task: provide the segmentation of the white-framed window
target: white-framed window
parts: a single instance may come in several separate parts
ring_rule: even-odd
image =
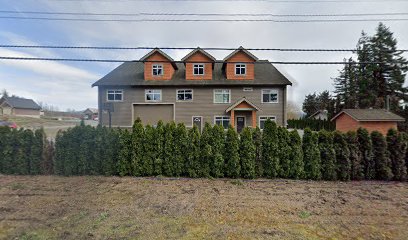
[[[161,97],[162,91],[157,89],[148,89],[146,90],[145,91],[145,101],[148,102],[159,102],[163,99]]]
[[[179,89],[181,90],[177,90],[176,99],[178,101],[192,101],[193,99],[193,90],[191,89]]]
[[[204,75],[204,64],[194,64],[193,67],[193,75]]]
[[[245,92],[249,92],[253,91],[253,88],[251,87],[244,87],[243,90]]]
[[[152,75],[155,76],[159,76],[163,75],[163,65],[161,64],[153,64],[152,67]]]
[[[231,91],[228,89],[215,89],[214,92],[214,103],[230,103],[231,99]]]
[[[111,102],[118,101],[123,101],[123,90],[107,90],[107,101]]]
[[[214,124],[220,125],[224,127],[224,129],[228,129],[228,128],[230,124],[230,117],[228,116],[215,116],[214,119]]]
[[[245,75],[246,73],[246,64],[241,63],[237,63],[236,65],[235,63],[235,74],[238,75]]]
[[[259,127],[262,131],[264,128],[265,123],[269,118],[272,121],[276,122],[276,117],[274,116],[259,116]]]
[[[278,90],[274,89],[264,89],[262,90],[261,99],[262,103],[278,103]]]

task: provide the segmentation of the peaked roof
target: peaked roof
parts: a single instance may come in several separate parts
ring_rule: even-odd
[[[308,117],[310,118],[315,116],[321,113],[324,114],[326,114],[327,116],[328,112],[327,110],[319,110],[317,111]]]
[[[227,61],[229,59],[237,53],[241,51],[243,52],[256,61],[258,60],[258,58],[248,51],[241,46],[240,47],[231,53],[223,59],[223,61]]]
[[[87,109],[82,112],[84,113],[86,112],[89,111],[93,113],[98,113],[98,109],[96,108],[87,108]]]
[[[406,120],[402,117],[384,109],[343,109],[343,110],[331,119],[331,121],[332,121],[339,117],[343,113],[348,115],[354,119],[358,121],[404,121]]]
[[[193,55],[198,52],[202,53],[204,55],[210,59],[215,62],[217,60],[214,57],[207,52],[202,49],[199,47],[196,48],[196,49],[192,51],[180,60],[183,61],[185,61]]]
[[[177,70],[177,66],[174,61],[174,59],[173,59],[168,55],[158,48],[154,48],[154,49],[145,55],[141,58],[140,57],[140,61],[147,61],[148,58],[154,54],[157,53],[161,55],[171,62],[171,63],[176,70]]]
[[[244,97],[242,98],[233,104],[228,108],[226,110],[227,113],[235,108],[240,104],[244,102],[245,102],[253,108],[257,110],[258,111],[260,111],[260,107],[259,109],[255,104],[252,103]]]
[[[13,108],[25,109],[29,109],[40,110],[41,108],[40,106],[31,99],[22,98],[18,97],[9,97],[3,96],[5,97],[2,97],[9,106]]]

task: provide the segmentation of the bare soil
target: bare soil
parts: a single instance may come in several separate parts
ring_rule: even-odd
[[[325,182],[281,180],[256,180],[252,181],[234,180],[145,178],[93,177],[19,176],[8,176],[0,175],[0,239],[7,239],[408,239],[408,183],[392,182]]]

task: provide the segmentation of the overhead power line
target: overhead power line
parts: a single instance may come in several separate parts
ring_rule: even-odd
[[[155,49],[170,50],[193,50],[198,48],[196,47],[147,47],[143,46],[137,47],[124,47],[102,46],[69,46],[47,45],[16,45],[0,44],[0,48],[27,48],[50,49],[85,49],[108,50],[151,50]],[[245,50],[252,51],[270,51],[293,52],[357,52],[363,50],[353,49],[325,49],[291,48],[245,48]],[[237,48],[215,47],[203,47],[202,50],[211,50],[232,51],[237,50]],[[398,52],[408,52],[408,49],[399,49]]]
[[[260,64],[271,64],[294,65],[345,65],[378,64],[406,64],[406,62],[362,62],[336,61],[332,62],[322,61],[303,61],[305,62],[297,61],[267,61],[249,62],[245,62],[239,61],[241,62],[227,62],[230,63],[237,63]],[[9,60],[32,61],[58,61],[81,62],[107,62],[112,63],[135,62],[164,62],[162,61],[152,61],[130,60],[108,59],[91,59],[69,58],[51,58],[29,57],[12,57],[0,56],[0,60]],[[213,63],[215,62],[209,61],[199,61],[199,63]],[[214,63],[224,63],[226,62],[218,60]],[[172,61],[178,63],[185,63],[182,61]]]
[[[61,12],[39,11],[27,11],[5,10],[0,10],[0,13],[7,14],[21,14],[44,15],[62,15],[85,16],[251,16],[260,16],[283,17],[328,17],[339,16],[343,17],[356,16],[393,16],[408,15],[408,12],[399,12],[377,13],[350,13],[328,14],[284,14],[262,13],[159,13],[149,12],[127,13],[107,13],[85,12]]]
[[[50,0],[48,1],[73,2],[109,2],[144,2],[148,1],[153,2],[261,2],[282,3],[366,3],[364,2],[371,3],[382,3],[385,1],[381,0]],[[407,0],[405,0],[386,0],[389,2],[403,2]]]
[[[53,17],[35,17],[13,16],[0,16],[0,19],[7,19],[30,20],[58,21],[66,21],[89,22],[258,22],[281,23],[319,23],[342,22],[377,22],[404,21],[408,21],[408,18],[383,18],[361,19],[288,19],[284,20],[276,19],[155,19],[151,18],[133,19],[108,19],[86,18],[75,18]]]

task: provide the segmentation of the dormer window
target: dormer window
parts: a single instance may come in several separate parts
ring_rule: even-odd
[[[153,64],[152,67],[152,75],[155,76],[159,76],[163,75],[163,65],[159,64]]]
[[[235,64],[235,75],[245,75],[246,73],[246,64],[238,63],[239,64]]]
[[[204,64],[194,64],[193,67],[193,74],[196,75],[204,75]]]

